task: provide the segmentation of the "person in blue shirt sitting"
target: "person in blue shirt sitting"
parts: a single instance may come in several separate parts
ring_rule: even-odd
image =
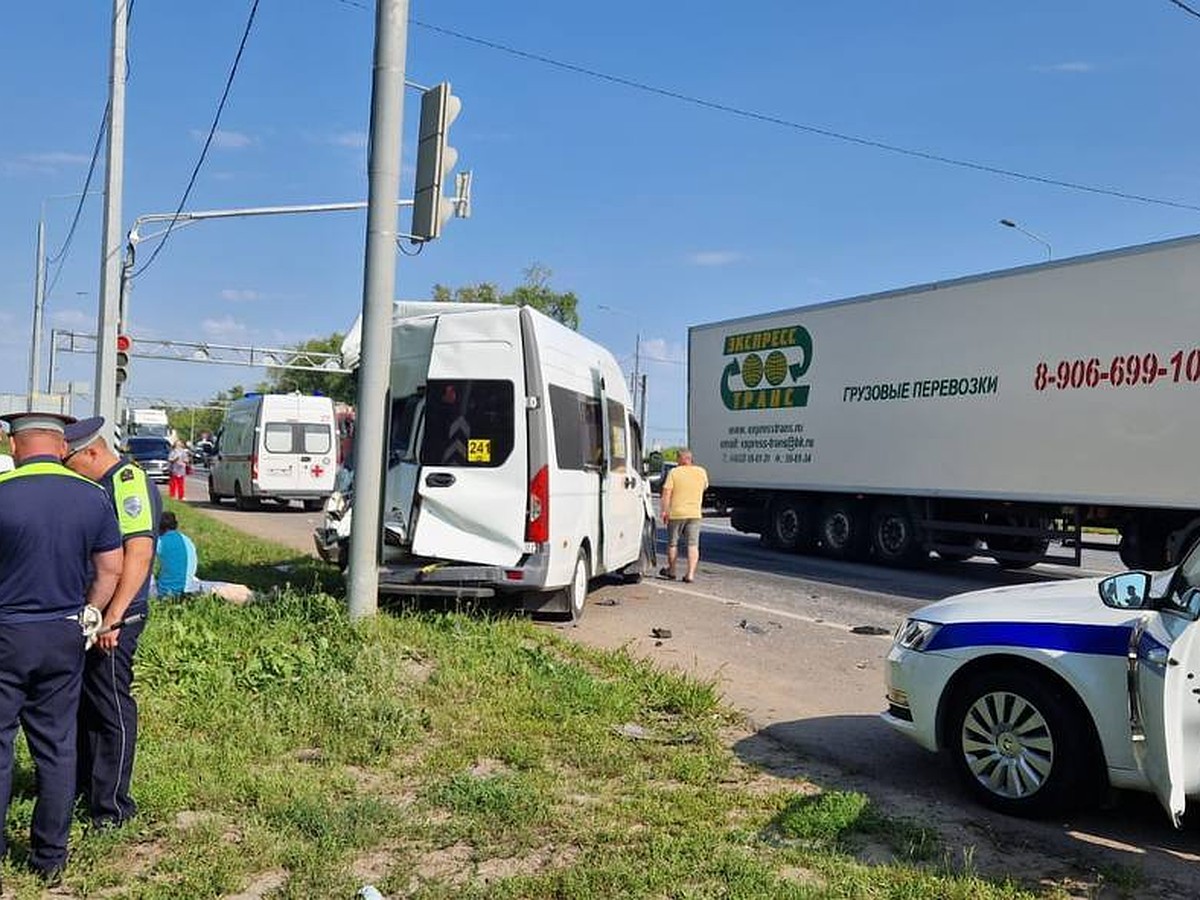
[[[170,511],[164,511],[159,517],[159,533],[157,550],[158,570],[155,585],[157,595],[164,597],[180,597],[193,594],[215,594],[229,601],[240,604],[252,599],[252,593],[247,586],[228,582],[206,581],[197,578],[198,554],[193,541],[178,529],[177,515]]]
[[[159,519],[158,556],[159,570],[155,582],[158,595],[170,597],[199,592],[199,582],[196,576],[198,558],[195,546],[190,538],[178,530],[177,516],[172,512],[164,510]]]

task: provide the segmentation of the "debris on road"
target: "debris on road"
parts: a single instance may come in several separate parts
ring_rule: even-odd
[[[738,623],[738,627],[753,634],[766,634],[771,629],[782,630],[782,624],[768,619],[764,626],[753,622],[747,619],[743,619]]]
[[[672,631],[667,628],[656,627],[651,629],[651,636],[657,639],[668,639],[672,637]]]
[[[852,634],[875,636],[884,636],[891,633],[890,629],[878,626],[868,625],[860,625],[850,629]]]

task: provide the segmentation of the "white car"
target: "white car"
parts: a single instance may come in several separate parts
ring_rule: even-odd
[[[972,793],[986,805],[1012,815],[1041,816],[1091,798],[1103,784],[1156,793],[1178,828],[1188,797],[1200,799],[1200,549],[1195,548],[1178,567],[1161,573],[1127,572],[1105,578],[1000,588],[955,596],[917,610],[898,629],[888,658],[886,723],[931,751],[945,751]]]

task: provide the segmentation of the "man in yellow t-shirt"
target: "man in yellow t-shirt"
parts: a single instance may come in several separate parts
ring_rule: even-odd
[[[675,567],[679,542],[682,537],[687,549],[687,573],[682,580],[689,583],[694,581],[699,560],[699,541],[703,495],[708,486],[707,471],[702,467],[694,464],[692,451],[683,448],[679,455],[679,464],[669,472],[663,485],[661,501],[662,521],[668,528],[667,551],[667,566],[660,571],[660,576],[671,580],[675,580]]]

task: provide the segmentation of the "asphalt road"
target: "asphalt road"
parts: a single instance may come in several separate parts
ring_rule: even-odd
[[[952,854],[970,853],[979,871],[1042,875],[1097,886],[1108,871],[1139,872],[1136,897],[1184,897],[1200,895],[1200,826],[1174,831],[1152,797],[1133,794],[1114,795],[1103,808],[1062,821],[1030,823],[994,815],[973,804],[952,779],[948,764],[892,732],[877,718],[883,704],[883,663],[894,627],[914,608],[951,594],[1009,584],[1102,574],[1123,569],[1115,553],[1085,551],[1084,569],[1046,564],[1013,573],[983,559],[903,570],[780,553],[730,529],[727,520],[706,519],[700,573],[694,585],[649,578],[638,585],[597,584],[582,622],[574,626],[548,623],[576,641],[627,651],[714,681],[731,704],[746,714],[748,728],[733,737],[734,749],[747,763],[786,777],[804,776],[865,791],[888,809],[915,820],[937,822]],[[311,531],[321,518],[294,505],[241,513],[228,504],[207,510],[234,527],[312,553]],[[189,502],[208,505],[202,472],[189,483]],[[653,629],[669,629],[670,638],[654,637]]]

